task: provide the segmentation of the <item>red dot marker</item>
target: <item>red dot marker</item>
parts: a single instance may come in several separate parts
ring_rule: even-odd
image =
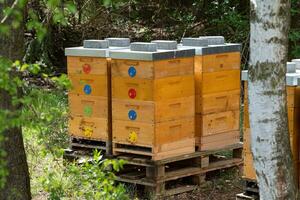
[[[86,74],[89,74],[91,71],[91,66],[89,64],[85,64],[81,67],[83,68],[83,72]]]
[[[129,88],[128,95],[131,99],[134,99],[136,96],[136,90],[131,88],[130,90]]]

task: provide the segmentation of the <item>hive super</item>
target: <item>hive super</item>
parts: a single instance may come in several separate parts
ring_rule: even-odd
[[[69,93],[70,116],[69,125],[70,136],[79,140],[100,141],[113,146],[112,152],[115,156],[124,153],[135,155],[147,156],[153,160],[158,160],[194,152],[195,150],[212,150],[239,143],[240,74],[240,44],[226,44],[222,36],[212,36],[211,37],[183,38],[181,45],[174,41],[157,40],[150,43],[132,43],[126,38],[109,38],[105,40],[86,40],[83,47],[67,48],[66,53],[68,64],[68,74],[73,86]]]

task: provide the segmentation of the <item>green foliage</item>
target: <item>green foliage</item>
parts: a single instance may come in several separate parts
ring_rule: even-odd
[[[102,160],[102,157],[99,152],[95,152],[93,158],[91,159],[82,160],[80,165],[75,162],[66,165],[64,170],[50,171],[49,173],[47,168],[46,170],[47,176],[41,178],[40,180],[43,187],[49,194],[48,200],[73,199],[97,199],[118,200],[129,199],[125,194],[124,187],[115,183],[115,177],[112,171],[118,171],[122,167],[124,163],[123,161],[109,160]],[[109,169],[113,166],[112,170]]]
[[[290,32],[289,36],[290,44],[290,50],[289,55],[290,59],[297,58],[299,58],[300,56],[300,48],[299,44],[300,38],[300,26],[298,18],[299,18],[300,14],[299,5],[300,7],[300,2],[297,0],[292,0],[291,3],[291,15],[292,19]]]

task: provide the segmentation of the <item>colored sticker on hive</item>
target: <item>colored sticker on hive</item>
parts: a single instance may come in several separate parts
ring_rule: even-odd
[[[85,64],[81,67],[83,68],[83,72],[86,74],[89,74],[91,71],[91,66],[89,64]]]
[[[85,137],[89,137],[90,138],[92,136],[93,132],[93,128],[89,126],[84,126],[83,129],[83,133]]]
[[[128,94],[129,97],[133,99],[136,97],[136,90],[134,89],[129,89]]]
[[[92,90],[91,86],[89,85],[85,85],[84,88],[84,93],[88,95],[91,94]]]
[[[134,110],[130,110],[128,113],[128,116],[130,120],[136,120],[137,116],[137,114]]]
[[[135,131],[131,131],[133,132],[130,132],[129,137],[128,139],[130,143],[136,143],[137,141],[137,133]]]
[[[130,77],[135,77],[136,75],[136,71],[135,67],[131,66],[130,67],[128,70],[128,73]]]
[[[90,106],[85,106],[84,109],[84,115],[88,117],[90,117],[92,115],[93,111],[92,107]]]

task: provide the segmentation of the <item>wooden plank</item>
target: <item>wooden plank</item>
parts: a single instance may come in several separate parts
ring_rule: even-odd
[[[136,112],[137,116],[134,122],[138,122],[153,123],[155,122],[155,102],[151,101],[132,100],[122,99],[114,99],[113,98],[112,103],[113,120],[122,120],[126,121],[130,120],[128,115],[130,110],[134,110]]]
[[[238,136],[231,138],[226,139],[228,140],[222,140],[224,141],[220,140],[215,142],[209,143],[202,143],[200,146],[200,150],[203,151],[208,150],[212,150],[219,147],[220,148],[240,142],[239,134]]]
[[[112,77],[129,77],[128,71],[130,67],[134,67],[136,71],[136,76],[135,74],[134,78],[153,79],[154,77],[154,62],[152,61],[129,60],[121,59],[112,59]]]
[[[157,146],[164,144],[168,144],[174,142],[178,142],[178,141],[190,138],[194,138],[195,123],[194,118],[182,118],[182,119],[157,123],[155,125],[155,129],[154,144]],[[193,143],[188,143],[191,144]]]
[[[115,76],[128,77],[128,71],[130,67],[134,67],[136,71],[136,76],[135,74],[134,78],[155,79],[174,76],[178,76],[191,75],[193,74],[193,69],[194,61],[193,57],[189,57],[190,58],[167,59],[168,60],[150,61],[129,60],[119,59],[112,59],[112,75]]]
[[[103,118],[93,118],[77,117],[73,117],[71,116],[69,120],[69,133],[71,136],[97,140],[106,141],[107,139],[107,119]]]
[[[239,70],[240,68],[240,60],[241,60],[239,52],[232,52],[230,53],[223,53],[207,55],[202,56],[202,72],[211,72],[229,70],[235,69]]]
[[[156,186],[156,183],[155,182],[145,178],[141,179],[134,180],[118,177],[116,177],[116,180],[122,182],[136,184],[147,186],[154,187]]]
[[[234,91],[229,91],[223,92],[204,95],[200,95],[200,94],[196,95],[196,113],[203,114],[208,114],[212,113],[223,112],[233,110],[238,110],[240,107],[240,90],[232,90]]]
[[[156,101],[155,104],[155,122],[161,122],[174,120],[178,120],[184,118],[193,118],[195,114],[195,96],[189,96],[187,97],[177,98],[168,100]]]
[[[180,169],[169,171],[171,172],[166,172],[164,177],[163,178],[159,180],[159,182],[163,182],[167,181],[176,180],[181,178],[190,176],[202,173],[202,169],[199,167],[185,167]]]
[[[240,148],[243,148],[243,143],[239,142],[238,143],[226,146],[227,147],[219,148],[221,147],[212,150],[200,151],[184,155],[176,156],[169,158],[168,158],[154,162],[157,164],[165,164],[177,161],[185,160],[193,158],[197,158],[198,157],[210,155],[222,152],[223,151],[227,151]]]
[[[68,56],[67,59],[67,65],[68,73],[71,74],[89,74],[102,75],[106,75],[107,73],[107,60],[104,58],[86,57],[82,57]]]
[[[72,84],[72,89],[68,92],[71,94],[87,95],[92,96],[98,96],[107,97],[108,95],[107,76],[105,75],[96,75],[90,74],[92,75],[74,74],[68,74],[69,78]],[[86,87],[89,86],[91,90],[90,94],[86,94],[84,90],[85,86]]]
[[[185,185],[183,186],[178,187],[171,189],[169,189],[165,191],[164,196],[170,196],[183,193],[196,190],[199,186],[195,185]]]
[[[243,160],[239,158],[231,158],[233,159],[219,161],[211,163],[210,164],[207,168],[202,168],[202,172],[208,172],[217,170],[224,169],[232,167],[238,166],[243,164]]]
[[[182,76],[170,77],[159,79],[151,80],[145,79],[141,79],[133,78],[135,79],[130,79],[126,77],[112,77],[112,97],[118,99],[132,99],[128,95],[129,89],[134,89],[136,92],[136,96],[133,100],[153,101],[157,101],[169,99],[173,99],[181,97],[185,97],[194,96],[194,78],[191,74],[186,76]]]
[[[155,79],[157,79],[167,77],[178,76],[193,75],[194,73],[194,58],[192,57],[185,57],[187,58],[182,58],[163,60],[156,61],[154,62],[155,72],[154,70],[155,75]]]
[[[133,121],[138,122],[155,123],[181,119],[182,118],[193,117],[195,112],[194,107],[195,100],[194,96],[189,96],[191,97],[186,97],[168,100],[156,101],[157,102],[149,101],[132,100],[112,99],[112,112],[114,113],[113,118],[115,120],[130,120],[127,113],[131,110],[135,111],[137,116]]]
[[[74,147],[79,147],[83,148],[96,149],[106,150],[106,146],[93,145],[89,145],[77,143],[71,143],[71,146]]]
[[[120,120],[113,120],[113,142],[116,143],[125,143],[143,146],[153,147],[154,141],[155,126],[154,123],[148,123]]]
[[[108,118],[108,101],[107,97],[93,96],[71,94],[68,95],[69,103],[69,107],[70,113],[72,116],[83,117],[89,117],[104,118]]]
[[[239,90],[240,88],[240,70],[228,70],[226,71],[220,71],[216,72],[199,74],[195,74],[196,88],[196,94],[200,94],[201,95],[214,93],[223,92],[234,90]]]
[[[196,134],[195,132],[196,137],[200,137],[205,136],[212,135],[224,132],[228,132],[232,131],[239,130],[239,119],[240,115],[239,110],[234,110],[236,111],[229,111],[218,113],[202,115],[200,114],[196,114]]]

